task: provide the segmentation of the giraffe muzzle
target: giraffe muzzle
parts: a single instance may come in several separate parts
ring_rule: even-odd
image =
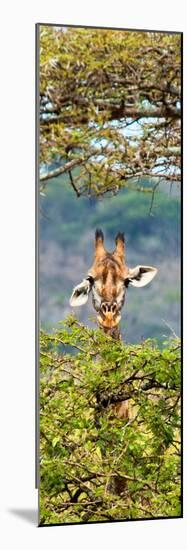
[[[115,302],[109,303],[111,302],[102,302],[101,307],[101,312],[106,316],[114,316],[116,314],[117,310],[117,303]]]
[[[117,304],[116,302],[102,302],[100,310],[100,313],[97,318],[99,323],[102,327],[110,329],[116,327],[119,323],[121,316],[119,313],[118,309]]]

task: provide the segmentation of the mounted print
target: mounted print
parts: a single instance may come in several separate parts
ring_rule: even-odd
[[[37,485],[39,489],[39,526],[121,521],[182,517],[181,454],[181,242],[181,93],[182,33],[38,24],[36,28],[37,40],[37,167],[38,286],[37,297],[38,305],[37,430]]]

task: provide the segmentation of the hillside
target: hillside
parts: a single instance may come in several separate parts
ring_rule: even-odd
[[[114,239],[117,231],[124,231],[126,236],[127,256],[127,263],[131,268],[138,264],[155,265],[159,270],[158,275],[150,285],[141,289],[129,288],[123,313],[121,326],[124,339],[129,342],[138,342],[145,338],[156,338],[161,342],[173,330],[178,337],[180,333],[180,195],[178,186],[173,184],[172,189],[166,184],[160,185],[154,197],[153,205],[150,214],[150,209],[152,197],[150,193],[141,193],[123,189],[118,195],[110,197],[105,196],[100,200],[85,198],[77,198],[69,183],[68,176],[61,176],[49,182],[44,195],[41,199],[40,232],[40,314],[41,324],[45,329],[50,330],[54,327],[72,311],[69,305],[69,300],[73,286],[79,283],[86,273],[92,262],[94,242],[94,234],[96,227],[101,227],[105,234],[107,248],[112,251],[114,247]],[[96,317],[90,298],[88,304],[81,308],[76,308],[75,313],[79,320],[92,326]],[[148,182],[142,180],[141,185],[147,186]]]

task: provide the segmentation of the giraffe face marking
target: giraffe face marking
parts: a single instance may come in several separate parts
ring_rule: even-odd
[[[118,233],[115,240],[116,246],[113,254],[106,251],[104,244],[104,237],[101,230],[96,230],[95,239],[95,254],[94,261],[90,269],[86,278],[78,285],[74,289],[70,301],[70,305],[74,307],[85,304],[88,300],[88,296],[91,290],[93,305],[98,314],[97,318],[99,325],[106,331],[118,327],[121,317],[121,310],[125,301],[126,288],[130,285],[138,287],[146,286],[155,276],[158,270],[154,267],[148,266],[137,266],[133,269],[128,268],[125,261],[125,243],[123,233]]]
[[[124,281],[123,266],[108,253],[103,259],[98,262],[96,262],[93,271],[96,277],[93,277],[92,294],[92,300],[94,308],[99,314],[97,318],[100,325],[107,329],[117,327],[121,318],[120,312],[125,300],[125,286]]]

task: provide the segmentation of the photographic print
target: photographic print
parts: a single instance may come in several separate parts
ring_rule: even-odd
[[[38,410],[37,415],[38,437],[38,473],[40,526],[86,523],[175,518],[182,516],[181,481],[181,192],[181,97],[182,34],[172,32],[83,27],[37,24],[37,123],[38,225],[39,265],[38,274],[39,320]]]

